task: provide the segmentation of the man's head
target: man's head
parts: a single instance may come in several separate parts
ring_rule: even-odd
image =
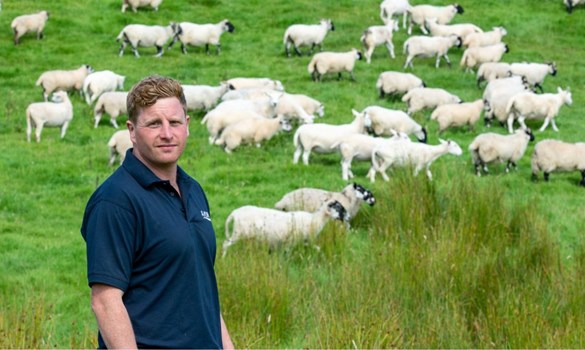
[[[186,116],[186,101],[182,87],[179,82],[171,78],[158,76],[151,76],[142,80],[132,88],[127,97],[127,105],[129,120],[135,125],[140,114],[144,108],[154,105],[159,99],[163,98],[174,97],[178,99],[183,107]]]

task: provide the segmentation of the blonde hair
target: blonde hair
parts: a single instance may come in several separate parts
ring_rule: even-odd
[[[176,97],[180,102],[183,108],[185,115],[187,114],[186,105],[186,101],[182,86],[178,81],[168,77],[156,76],[150,76],[145,78],[132,87],[127,97],[127,107],[129,119],[132,123],[136,123],[139,116],[144,108],[154,105],[158,99],[173,97]]]

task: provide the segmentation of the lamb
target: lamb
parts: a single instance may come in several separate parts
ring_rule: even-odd
[[[158,11],[158,7],[159,7],[163,0],[123,0],[122,9],[121,7],[121,12],[124,13],[129,6],[131,7],[133,12],[137,12],[137,8],[142,7],[150,6],[155,10],[153,11]]]
[[[298,102],[298,98],[290,94],[285,93],[281,97],[278,102],[276,109],[276,114],[284,117],[289,120],[297,120],[303,123],[309,124],[313,123],[315,118],[313,114],[308,114],[301,104]]]
[[[124,161],[127,150],[133,147],[132,140],[131,142],[130,134],[128,129],[125,129],[114,132],[114,133],[109,140],[107,145],[108,145],[110,156],[108,164],[109,166],[113,166],[114,163],[117,156],[119,156],[119,164],[121,165]]]
[[[404,52],[407,57],[403,69],[405,69],[409,66],[413,68],[412,60],[416,57],[431,57],[436,56],[435,68],[439,68],[440,59],[442,56],[450,67],[451,63],[447,55],[450,48],[454,46],[461,47],[461,38],[453,35],[448,37],[438,37],[416,36],[412,36],[404,42],[403,47]]]
[[[585,186],[585,142],[569,143],[551,139],[547,139],[537,143],[534,148],[531,160],[532,176],[533,180],[538,180],[538,172],[542,171],[544,176],[544,181],[549,181],[549,176],[551,172],[557,172],[580,171],[582,178],[578,185]]]
[[[426,26],[430,32],[431,36],[447,36],[454,35],[460,37],[464,41],[468,35],[476,33],[483,33],[483,30],[477,26],[473,24],[467,23],[463,23],[450,25],[444,24],[440,24],[437,22],[437,18],[428,18],[424,20]]]
[[[406,22],[407,18],[408,10],[411,6],[408,0],[384,0],[380,5],[380,16],[383,21],[386,25],[390,19],[395,15],[403,14],[403,28],[406,28]]]
[[[209,111],[217,104],[218,100],[228,92],[229,86],[227,83],[223,82],[219,86],[199,85],[182,85],[187,105],[187,110],[192,111],[200,111],[198,110]]]
[[[542,93],[543,89],[542,85],[546,76],[549,74],[552,76],[556,76],[557,71],[556,66],[554,62],[546,63],[528,63],[525,62],[521,63],[513,63],[510,65],[510,69],[513,75],[516,75],[524,77],[530,86],[534,87],[534,89],[539,88]]]
[[[406,73],[390,71],[386,71],[381,73],[376,83],[376,87],[379,91],[380,98],[384,98],[387,95],[395,96],[396,95],[402,95],[411,89],[419,87],[426,87],[426,84],[418,77],[410,73]]]
[[[127,114],[127,105],[126,103],[128,92],[108,91],[101,94],[96,103],[94,110],[94,128],[97,128],[104,112],[110,115],[110,122],[114,128],[118,129],[119,127],[116,121],[117,117],[122,114]]]
[[[304,165],[309,165],[309,157],[312,149],[319,153],[332,153],[337,149],[333,146],[338,145],[338,141],[349,135],[356,133],[365,133],[366,129],[371,126],[371,121],[365,113],[360,113],[352,109],[352,113],[355,117],[351,124],[334,125],[321,123],[301,125],[294,134],[293,142],[295,147],[295,152],[293,158],[293,163],[297,164],[302,153]]]
[[[308,66],[308,71],[311,75],[313,81],[321,81],[321,77],[325,74],[330,73],[338,73],[338,78],[341,79],[341,71],[348,71],[352,80],[355,81],[353,71],[356,60],[361,60],[362,56],[361,52],[354,48],[347,52],[321,52],[314,55]]]
[[[412,34],[412,28],[413,24],[419,25],[424,34],[428,34],[428,32],[424,26],[425,22],[425,19],[432,18],[436,18],[438,24],[449,24],[456,14],[463,14],[464,10],[459,4],[451,4],[451,5],[443,6],[421,5],[411,7],[408,11],[410,15],[410,21],[408,29],[408,34]]]
[[[568,13],[571,14],[573,10],[574,7],[576,6],[585,4],[585,0],[563,0],[563,2],[565,6]]]
[[[486,62],[481,64],[480,63],[477,73],[477,87],[479,88],[482,81],[490,82],[492,80],[504,78],[512,76],[512,74],[509,63],[501,62]]]
[[[511,98],[506,108],[508,116],[508,128],[510,133],[514,132],[512,126],[516,118],[522,127],[526,128],[524,121],[526,119],[544,119],[544,123],[539,130],[540,132],[544,131],[550,122],[554,131],[559,131],[553,118],[558,114],[560,109],[563,104],[570,106],[572,103],[572,96],[570,90],[562,90],[559,86],[556,94],[549,93],[540,95],[532,92],[528,92],[520,93]]]
[[[470,128],[474,128],[476,122],[480,119],[481,113],[484,107],[484,102],[481,98],[473,102],[454,104],[445,104],[437,107],[432,113],[430,119],[438,121],[439,127],[439,133],[441,133],[449,127],[457,127],[465,125],[469,125]]]
[[[383,26],[371,26],[364,31],[360,39],[364,47],[365,55],[367,63],[371,64],[371,57],[374,51],[377,46],[384,45],[387,47],[389,54],[393,59],[395,58],[394,47],[392,41],[393,35],[393,31],[398,31],[398,23],[393,20],[388,20],[387,24]]]
[[[487,32],[480,32],[468,34],[463,41],[463,45],[467,47],[474,47],[487,46],[495,44],[502,42],[502,38],[507,35],[507,30],[503,27],[494,27],[491,31]]]
[[[510,171],[510,166],[517,167],[517,162],[521,159],[525,152],[529,142],[534,141],[535,138],[530,129],[518,129],[513,135],[502,135],[494,133],[484,133],[477,136],[468,147],[471,152],[472,160],[477,176],[481,176],[481,171],[488,172],[487,164],[498,162],[507,162],[506,167],[506,173]]]
[[[35,130],[36,142],[40,142],[41,138],[41,134],[44,126],[49,127],[61,127],[61,138],[64,138],[66,131],[73,116],[73,107],[66,91],[56,91],[53,95],[52,102],[42,102],[32,103],[27,107],[26,111],[27,131],[26,129],[27,142],[30,142],[32,127],[35,126]]]
[[[216,48],[216,54],[219,55],[221,50],[220,36],[225,32],[233,33],[235,31],[235,27],[227,18],[215,24],[198,24],[187,22],[182,22],[179,24],[180,30],[178,30],[172,41],[168,46],[169,50],[178,39],[181,43],[181,49],[183,54],[187,54],[186,45],[197,46],[205,45],[206,54],[210,54],[209,49],[209,45],[214,45]]]
[[[238,89],[261,88],[275,90],[280,91],[284,91],[283,85],[280,80],[275,80],[268,78],[259,78],[241,77],[236,78],[231,78],[225,82],[230,86],[230,89],[238,90]]]
[[[42,73],[36,82],[35,86],[41,86],[43,90],[43,96],[45,101],[47,101],[50,94],[57,90],[66,90],[64,91],[74,90],[81,91],[84,79],[90,74],[94,72],[91,66],[85,64],[74,70],[53,70]]]
[[[20,42],[20,38],[27,33],[32,32],[37,32],[37,39],[43,39],[44,36],[43,31],[46,24],[49,18],[49,13],[43,10],[37,13],[18,16],[14,18],[11,24],[11,27],[14,34],[14,45],[18,45]]]
[[[99,71],[89,74],[84,80],[82,90],[87,104],[90,105],[97,100],[98,97],[103,93],[109,91],[114,91],[118,89],[122,90],[125,79],[125,76],[120,75],[108,70],[103,71]]]
[[[385,135],[389,136],[397,132],[401,132],[407,134],[407,135],[414,134],[419,142],[427,143],[427,130],[411,118],[409,115],[402,111],[389,109],[378,106],[369,106],[362,111],[371,119],[371,128],[375,136]]]
[[[461,67],[465,67],[465,72],[473,72],[473,68],[483,63],[490,62],[499,62],[504,54],[509,52],[509,48],[506,44],[502,43],[492,45],[477,47],[470,47],[465,50],[462,57],[460,64]]]
[[[325,112],[323,103],[311,97],[304,94],[285,94],[294,99],[308,115],[314,116],[315,114],[320,117],[323,117]]]
[[[411,115],[426,108],[429,109],[433,109],[440,105],[454,103],[460,103],[462,100],[457,96],[450,93],[443,89],[437,88],[426,88],[414,88],[408,91],[402,98],[402,102],[406,102],[408,106],[407,114]]]
[[[223,244],[222,251],[222,257],[225,257],[228,248],[240,240],[246,238],[256,238],[267,242],[272,248],[287,241],[302,239],[306,241],[315,239],[327,223],[332,219],[341,221],[346,215],[345,209],[338,201],[326,202],[317,212],[313,213],[301,211],[285,212],[275,209],[263,208],[249,205],[238,208],[231,212],[227,218],[225,224],[225,231],[226,239]],[[233,227],[230,233],[230,226],[233,221]]]
[[[269,140],[281,130],[288,132],[293,129],[287,118],[281,116],[272,119],[262,118],[250,118],[244,119],[229,125],[224,129],[220,136],[215,142],[216,145],[224,146],[225,152],[229,154],[243,143],[254,143],[257,147],[261,147],[261,142]]]
[[[285,32],[283,40],[285,47],[285,52],[288,57],[290,57],[290,46],[293,45],[294,49],[298,56],[303,56],[299,49],[299,46],[311,46],[309,53],[310,56],[317,45],[319,46],[319,51],[322,51],[322,44],[329,30],[330,31],[334,31],[335,27],[333,23],[330,19],[321,19],[319,24],[314,25],[300,24],[295,24],[288,27]]]
[[[135,24],[131,24],[124,27],[117,37],[116,41],[122,40],[121,46],[119,52],[119,56],[123,56],[127,44],[130,44],[136,58],[141,57],[137,49],[138,46],[147,47],[155,46],[157,50],[155,57],[160,57],[164,54],[163,46],[170,38],[177,35],[181,32],[181,27],[176,23],[172,22],[167,26]]]

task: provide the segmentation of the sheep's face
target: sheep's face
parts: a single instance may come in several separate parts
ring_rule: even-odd
[[[233,33],[235,31],[235,27],[232,23],[227,20],[224,22],[223,29],[223,30],[229,32],[229,33]]]
[[[448,141],[440,140],[440,143],[447,146],[448,153],[458,156],[462,155],[462,150],[461,148],[455,141],[449,140]]]
[[[368,205],[373,206],[375,203],[375,198],[372,192],[368,190],[362,186],[356,183],[353,183],[353,187],[356,193],[356,197],[361,199],[365,201]]]
[[[347,212],[343,206],[337,201],[332,201],[327,205],[329,214],[330,215],[332,219],[336,220],[345,221],[349,221],[349,217]]]
[[[455,7],[457,13],[462,14],[464,13],[464,11],[463,7],[458,4],[454,4],[453,6]]]
[[[289,120],[287,119],[281,119],[279,123],[280,125],[281,130],[285,131],[286,132],[290,132],[292,129],[292,125],[291,125]]]

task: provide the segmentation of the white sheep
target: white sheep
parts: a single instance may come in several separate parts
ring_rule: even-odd
[[[215,24],[210,23],[206,24],[198,24],[187,22],[183,22],[179,23],[179,27],[172,41],[168,46],[169,50],[178,39],[181,43],[181,49],[184,54],[188,53],[186,49],[187,45],[194,46],[200,46],[205,45],[206,52],[209,56],[209,45],[214,45],[216,48],[216,54],[219,55],[221,50],[220,36],[225,32],[233,33],[236,30],[234,26],[227,18]]]
[[[510,171],[510,166],[517,167],[517,162],[521,159],[525,152],[529,142],[534,141],[535,138],[530,129],[518,129],[513,135],[502,135],[494,133],[484,133],[477,136],[469,146],[474,167],[478,176],[481,176],[481,171],[488,172],[487,164],[497,162],[506,162],[506,173]]]
[[[573,10],[574,7],[579,5],[583,5],[585,4],[585,0],[563,0],[563,2],[565,6],[568,13],[571,14]]]
[[[159,7],[163,0],[122,0],[122,5],[121,12],[124,13],[129,6],[130,6],[133,12],[137,12],[137,8],[142,7],[150,6],[155,10],[153,11],[158,11],[158,7]]]
[[[465,50],[463,54],[460,62],[460,66],[465,68],[465,72],[473,72],[473,68],[483,63],[490,62],[499,62],[504,54],[509,52],[509,47],[503,43],[493,44],[494,45],[475,47],[470,47]]]
[[[351,79],[355,81],[353,71],[356,60],[361,60],[362,56],[361,52],[354,48],[347,52],[321,52],[314,55],[308,66],[308,71],[311,75],[313,81],[321,81],[321,77],[325,74],[330,73],[338,73],[338,78],[341,79],[341,72],[345,71],[349,72]]]
[[[419,25],[424,34],[428,34],[428,32],[424,26],[425,24],[425,19],[432,18],[436,18],[438,24],[449,24],[456,14],[463,14],[464,12],[463,8],[457,4],[452,4],[445,6],[421,5],[413,6],[407,11],[410,15],[410,21],[408,29],[408,34],[412,34],[412,27],[414,24]]]
[[[290,46],[292,45],[296,53],[300,56],[302,55],[299,49],[300,46],[312,46],[308,55],[312,54],[315,47],[319,45],[319,51],[321,51],[323,42],[329,30],[330,31],[334,31],[335,27],[333,23],[330,19],[321,19],[319,24],[314,25],[300,24],[295,24],[288,27],[284,33],[283,42],[285,46],[285,52],[288,57],[290,57]]]
[[[506,108],[508,116],[508,129],[511,134],[513,131],[513,123],[516,118],[523,128],[527,128],[524,122],[525,119],[544,119],[544,123],[538,131],[543,132],[550,122],[554,131],[559,132],[554,119],[563,104],[570,106],[572,103],[572,93],[568,90],[562,90],[559,86],[556,94],[546,93],[548,94],[538,94],[531,92],[525,92],[517,94],[511,98]]]
[[[402,98],[402,102],[406,102],[408,106],[407,114],[411,115],[423,109],[433,109],[443,104],[458,103],[462,101],[458,96],[452,94],[441,88],[414,88],[408,91]]]
[[[325,108],[323,103],[311,97],[304,94],[285,94],[294,99],[308,115],[323,117],[325,112],[324,108]]]
[[[26,110],[26,117],[27,127],[26,131],[27,139],[29,143],[33,125],[35,128],[36,142],[40,142],[43,127],[61,127],[61,138],[64,138],[66,131],[73,116],[73,107],[66,91],[56,91],[53,95],[52,102],[43,102],[31,103]]]
[[[280,91],[284,91],[284,87],[281,81],[268,78],[241,77],[227,79],[226,83],[231,87],[229,88],[235,90],[239,89],[260,88],[275,90]]]
[[[387,24],[383,26],[370,26],[364,31],[360,39],[364,47],[364,51],[367,63],[371,64],[371,57],[376,47],[381,45],[385,45],[392,59],[395,59],[394,46],[392,42],[393,36],[393,31],[398,31],[398,23],[393,20],[388,20]]]
[[[309,157],[312,150],[318,153],[331,153],[336,151],[335,145],[347,135],[358,133],[365,133],[367,128],[371,126],[371,121],[367,115],[352,109],[352,113],[355,119],[349,124],[335,125],[320,123],[301,125],[297,130],[294,135],[293,141],[295,148],[293,159],[293,163],[297,164],[302,153],[303,164],[309,165]]]
[[[382,136],[380,135],[390,136],[396,133],[405,133],[407,136],[412,134],[421,142],[426,143],[427,139],[427,130],[410,117],[407,113],[399,110],[394,110],[378,106],[369,106],[362,111],[368,116],[371,121],[371,128],[375,136]]]
[[[585,186],[585,142],[569,143],[551,139],[547,139],[537,143],[534,148],[531,160],[532,176],[533,180],[537,180],[539,171],[543,171],[544,181],[549,181],[549,176],[551,172],[557,172],[580,171],[582,177],[579,183],[581,186]]]
[[[480,88],[481,82],[485,81],[489,83],[492,80],[504,78],[512,76],[512,74],[509,63],[501,62],[487,62],[480,64],[477,73],[477,87]]]
[[[136,57],[140,57],[138,50],[137,51],[138,46],[145,47],[155,46],[157,50],[155,57],[159,57],[163,55],[164,51],[163,47],[166,42],[180,32],[180,28],[177,23],[171,22],[168,26],[152,25],[134,24],[126,25],[117,36],[116,41],[121,41],[119,56],[123,56],[126,47],[129,43],[135,56]]]
[[[555,62],[545,63],[529,63],[523,62],[521,63],[511,63],[510,68],[512,74],[524,77],[530,86],[534,87],[534,89],[539,88],[542,93],[543,89],[542,85],[546,76],[549,74],[552,76],[556,76],[557,71]]]
[[[98,97],[103,93],[109,91],[122,90],[124,85],[125,77],[108,70],[103,71],[99,71],[89,74],[84,80],[82,90],[87,104],[90,105],[97,100]]]
[[[396,72],[392,71],[387,71],[380,74],[376,83],[376,88],[378,89],[380,98],[384,98],[387,95],[395,96],[398,95],[402,95],[411,89],[419,87],[426,87],[426,84],[419,78],[413,74],[409,73]]]
[[[496,79],[489,82],[486,86],[483,93],[482,98],[489,101],[491,99],[491,95],[496,91],[500,89],[514,86],[519,87],[526,89],[528,88],[528,84],[525,78],[518,76],[511,76],[511,77]]]
[[[460,37],[463,42],[468,35],[476,33],[483,33],[482,29],[475,25],[470,23],[448,24],[439,24],[437,18],[428,18],[424,20],[426,26],[430,32],[431,36],[449,36],[454,35]]]
[[[118,129],[118,125],[116,119],[119,115],[123,114],[127,114],[127,103],[126,103],[128,92],[108,91],[101,94],[96,103],[94,110],[94,128],[97,128],[104,112],[110,115],[110,122],[114,128]]]
[[[502,38],[507,35],[507,30],[503,27],[494,27],[491,31],[487,32],[483,32],[471,33],[466,36],[463,41],[463,45],[467,47],[487,46],[495,44],[502,42]]]
[[[406,23],[408,12],[408,10],[411,6],[408,0],[384,0],[380,5],[380,16],[383,22],[387,24],[389,20],[391,20],[393,16],[403,15],[403,28],[406,28]]]
[[[223,244],[222,251],[222,258],[226,255],[227,249],[241,239],[254,238],[267,242],[271,249],[287,241],[304,240],[314,240],[330,220],[343,220],[346,216],[345,209],[338,201],[325,202],[320,209],[313,213],[302,211],[285,212],[275,209],[263,208],[249,205],[238,208],[232,211],[227,218],[225,224],[225,233],[226,239]],[[233,229],[229,229],[233,221]]]
[[[128,129],[125,129],[117,131],[112,135],[107,144],[109,149],[109,156],[110,154],[108,165],[112,167],[114,163],[117,156],[119,157],[119,164],[122,164],[125,158],[127,150],[133,147],[132,140],[131,142],[130,134]]]
[[[89,74],[93,73],[92,67],[85,64],[74,70],[55,70],[47,71],[41,74],[36,82],[35,86],[42,86],[44,100],[47,101],[50,94],[57,90],[65,90],[63,91],[76,90],[81,92],[84,80]]]
[[[454,36],[442,37],[412,36],[405,41],[403,45],[403,51],[407,57],[403,69],[405,69],[409,66],[413,68],[412,60],[416,57],[436,57],[435,67],[438,68],[442,56],[450,67],[451,63],[447,54],[450,48],[454,46],[461,47],[461,38]]]
[[[217,103],[229,90],[229,84],[222,82],[219,86],[199,85],[182,85],[187,105],[187,110],[192,111],[200,111],[198,110],[208,111],[212,109]]]
[[[18,16],[14,18],[11,24],[11,27],[14,34],[14,44],[17,45],[20,43],[20,38],[27,33],[32,32],[36,32],[38,40],[43,39],[44,36],[43,31],[47,21],[49,17],[49,13],[46,11],[41,11],[37,13]]]
[[[508,114],[506,110],[508,103],[512,97],[519,93],[527,91],[527,87],[521,84],[511,84],[508,86],[504,86],[500,87],[489,94],[489,98],[485,99],[484,98],[485,110],[484,118],[486,126],[491,126],[491,121],[496,118],[499,121],[500,125],[504,126],[508,119]]]
[[[232,151],[243,143],[253,143],[257,147],[261,147],[261,142],[269,140],[280,131],[290,132],[293,128],[287,118],[280,116],[279,117],[271,119],[261,117],[257,118],[249,118],[238,121],[225,127],[220,136],[215,142],[216,145],[223,146],[226,153],[232,153]]]
[[[472,102],[452,104],[445,104],[437,107],[432,113],[430,119],[438,122],[439,126],[439,133],[441,133],[449,127],[459,127],[465,125],[469,125],[470,128],[474,128],[476,122],[480,119],[482,111],[484,107],[484,102],[481,98]]]

